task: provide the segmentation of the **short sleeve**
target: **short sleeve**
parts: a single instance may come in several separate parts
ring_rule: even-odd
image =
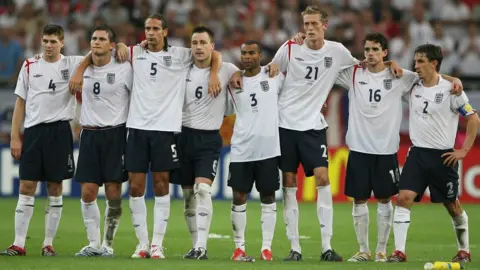
[[[338,76],[335,83],[348,90],[352,87],[353,83],[353,75],[355,67],[353,66],[350,67],[341,71]]]
[[[29,77],[29,65],[32,63],[27,60],[25,60],[20,71],[15,89],[14,94],[22,98],[22,99],[26,100],[28,87]]]
[[[459,113],[464,117],[475,113],[476,111],[469,103],[469,101],[467,96],[464,91],[460,96],[452,95],[451,96],[451,109]]]
[[[283,84],[283,83],[285,79],[285,75],[283,73],[279,73],[276,77],[278,85],[278,94],[280,94]]]
[[[131,65],[127,63],[126,65],[122,65],[124,66],[124,70],[125,86],[128,91],[132,91],[133,85],[133,70]]]
[[[72,70],[76,69],[85,58],[85,56],[68,56],[70,64],[70,66],[72,69]]]
[[[293,41],[289,40],[283,44],[278,50],[275,55],[272,61],[272,63],[276,64],[279,66],[280,72],[285,73],[287,70],[290,57],[291,47],[293,44],[297,44]]]
[[[230,80],[230,78],[235,72],[239,71],[239,68],[234,65],[235,64],[229,63],[223,63],[227,65],[227,69],[229,78]]]
[[[410,93],[411,90],[414,85],[419,81],[419,77],[417,73],[409,70],[403,69],[403,76],[399,79],[402,85],[403,95]]]
[[[192,50],[189,48],[182,47],[178,47],[174,46],[176,47],[171,47],[171,49],[175,50],[176,56],[178,56],[182,62],[185,67],[188,67],[193,64],[193,59]]]
[[[351,67],[352,65],[356,65],[360,63],[361,62],[354,57],[353,57],[351,53],[344,45],[339,43],[340,45],[340,51],[341,53],[339,54],[340,58],[340,69],[342,70]]]

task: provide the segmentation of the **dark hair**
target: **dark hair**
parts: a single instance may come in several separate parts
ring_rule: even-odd
[[[388,49],[388,41],[386,37],[383,34],[379,33],[370,33],[366,35],[363,41],[364,46],[367,40],[368,41],[369,41],[380,44],[380,45],[383,51]]]
[[[421,45],[416,48],[414,53],[417,54],[424,54],[425,56],[430,62],[436,60],[438,63],[436,67],[436,71],[439,72],[443,58],[443,55],[441,47],[431,44],[423,44],[425,45]]]
[[[60,40],[63,40],[64,38],[64,29],[59,25],[52,24],[48,24],[44,26],[42,33],[42,35],[53,35],[57,36]]]
[[[164,29],[168,29],[168,25],[166,20],[164,16],[160,14],[156,13],[149,15],[146,20],[151,19],[155,19],[161,21],[162,27]],[[163,49],[164,51],[168,51],[168,46],[169,48],[167,37],[164,37],[164,45]]]
[[[262,52],[263,48],[262,44],[258,41],[254,40],[248,40],[244,42],[243,45],[257,45],[258,51],[260,53]]]
[[[102,25],[104,26],[99,26],[95,28],[93,32],[98,31],[105,31],[108,35],[108,39],[109,37],[110,42],[116,42],[116,34],[113,29],[107,26],[108,25]]]
[[[192,35],[196,33],[207,33],[209,37],[211,42],[213,43],[215,38],[213,31],[209,28],[204,26],[197,26],[193,29],[192,34]]]

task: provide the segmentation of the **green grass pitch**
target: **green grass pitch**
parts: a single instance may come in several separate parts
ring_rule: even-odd
[[[72,256],[87,243],[86,234],[81,215],[79,199],[66,199],[59,230],[54,243],[58,256],[42,258],[40,254],[44,235],[44,199],[36,199],[35,210],[30,226],[27,243],[27,257],[0,257],[0,269],[120,269],[150,269],[154,268],[173,269],[303,269],[423,269],[424,262],[433,261],[449,261],[456,253],[456,243],[451,220],[442,205],[415,205],[412,211],[412,221],[407,240],[407,250],[408,262],[403,264],[382,264],[371,262],[357,264],[345,262],[339,263],[319,262],[321,243],[315,203],[300,203],[300,233],[303,237],[301,241],[304,258],[302,262],[285,263],[280,260],[288,254],[290,245],[286,237],[282,214],[282,204],[278,203],[277,225],[272,249],[274,256],[274,262],[265,262],[258,259],[261,246],[260,202],[254,201],[247,203],[247,214],[246,247],[247,254],[256,257],[256,263],[234,262],[229,260],[234,248],[230,218],[230,201],[214,201],[214,214],[210,233],[226,236],[208,239],[208,261],[193,261],[185,260],[181,257],[191,248],[191,242],[183,216],[183,202],[179,200],[172,201],[170,218],[164,243],[167,260],[135,260],[130,258],[137,244],[128,209],[128,200],[123,201],[124,211],[114,245],[117,258],[76,258]],[[334,204],[334,233],[332,245],[346,260],[358,250],[351,214],[351,204]],[[469,218],[471,253],[474,261],[467,265],[466,269],[480,269],[480,229],[480,205],[465,205]],[[14,210],[17,198],[1,198],[2,213],[0,227],[0,248],[6,248],[14,241]],[[370,206],[370,248],[374,253],[376,245],[376,205],[372,202]],[[152,231],[153,201],[148,199],[147,204],[150,236]],[[388,253],[393,251],[393,230],[388,245]],[[102,216],[105,203],[99,200]]]

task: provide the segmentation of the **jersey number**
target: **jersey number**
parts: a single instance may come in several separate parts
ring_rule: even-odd
[[[252,107],[257,106],[258,102],[256,98],[256,94],[254,93],[252,94],[250,94],[251,100],[251,105]]]
[[[153,76],[157,74],[157,67],[156,69],[157,63],[151,63],[151,70],[150,75]]]
[[[304,77],[307,79],[312,79],[312,74],[313,70],[315,70],[314,78],[313,79],[316,80],[318,76],[318,67],[311,68],[313,67],[310,66],[305,67],[307,68],[307,75]]]
[[[321,149],[323,150],[322,158],[327,158],[328,157],[327,154],[327,146],[325,145],[321,145]]]
[[[53,80],[50,80],[48,89],[52,89],[52,91],[55,91],[56,87],[55,83],[53,83]]]
[[[96,96],[97,95],[100,93],[100,84],[99,82],[95,82],[93,85],[93,92]]]
[[[370,94],[369,97],[369,102],[375,101],[376,102],[380,102],[381,100],[380,89],[374,90],[373,89],[369,89]]]
[[[423,108],[423,112],[424,114],[428,114],[427,110],[426,110],[428,107],[428,101],[424,101],[425,107]]]
[[[202,91],[200,91],[204,88],[201,86],[200,86],[196,88],[195,92],[195,96],[197,99],[201,99],[203,95]]]

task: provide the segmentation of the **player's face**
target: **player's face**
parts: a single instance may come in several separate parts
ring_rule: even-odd
[[[255,44],[249,45],[245,45],[244,43],[241,48],[241,61],[244,69],[249,70],[250,70],[257,68],[260,64],[261,54],[257,45]]]
[[[95,31],[92,35],[91,42],[90,40],[91,49],[92,53],[99,56],[108,54],[113,49],[114,45],[109,39],[108,33],[106,31],[100,30],[99,31]]]
[[[192,35],[191,42],[191,47],[194,59],[200,61],[202,61],[209,58],[211,55],[214,49],[214,44],[210,39],[209,34],[205,32],[203,33],[195,33]]]
[[[168,30],[163,28],[161,20],[153,19],[147,19],[145,23],[145,33],[147,41],[149,44],[156,45],[161,42],[163,42],[164,37],[166,37],[168,33]]]
[[[64,45],[64,41],[59,39],[59,37],[55,35],[43,35],[42,38],[42,42],[43,52],[45,56],[50,57],[54,57],[60,54],[61,50],[62,49]]]
[[[319,14],[308,14],[303,16],[304,28],[307,38],[314,40],[315,39],[324,38],[324,32],[327,28],[327,25],[321,21],[321,15]]]
[[[368,41],[368,39],[365,43],[364,48],[364,55],[369,65],[375,65],[381,62],[383,62],[383,58],[387,56],[387,50],[383,50],[380,44],[373,41]]]
[[[425,54],[421,53],[417,53],[414,57],[415,66],[415,70],[418,74],[420,78],[424,78],[426,76],[435,72],[436,61],[429,61]]]

